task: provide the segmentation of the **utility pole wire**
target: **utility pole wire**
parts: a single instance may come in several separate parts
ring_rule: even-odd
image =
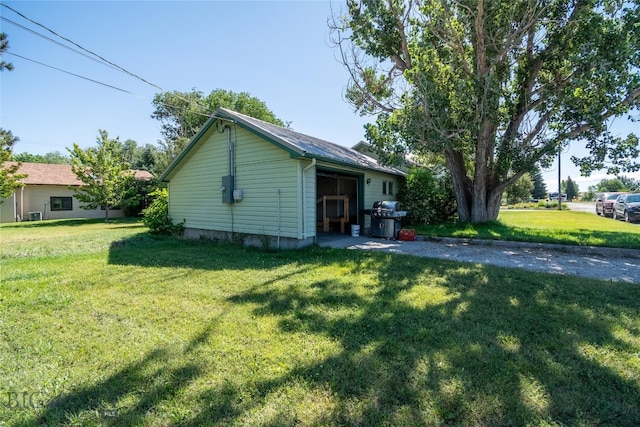
[[[94,52],[88,49],[57,33],[44,25],[37,22],[29,18],[23,14],[9,6],[1,2],[0,4],[4,7],[12,11],[17,14],[23,18],[44,29],[58,37],[70,43],[89,54],[94,56],[98,58],[107,64],[153,87],[158,89],[163,92],[167,92],[163,88],[146,80],[143,78],[127,70],[108,60]]]
[[[83,79],[107,87],[126,93],[133,95],[136,95],[131,92],[127,90],[123,89],[86,77],[61,69],[38,61],[10,52],[4,52],[4,54],[13,56],[38,64],[58,71]]]
[[[1,20],[17,27],[31,33],[48,41],[71,51],[87,58],[98,63],[109,67],[117,70],[117,68],[106,63],[96,58],[64,44],[47,36],[15,22],[7,18],[0,16]]]
[[[111,68],[116,69],[129,75],[159,90],[163,93],[169,93],[168,91],[123,68],[111,62],[94,52],[85,48],[42,24],[33,20],[11,7],[1,2],[1,6],[5,7],[25,19],[42,28],[60,38],[70,43],[89,54],[85,54],[37,32],[14,22],[2,16],[2,20],[26,30],[74,52]],[[12,54],[15,56],[28,61],[98,84],[110,88],[139,97],[131,92],[117,87],[61,69],[55,67],[20,55]],[[193,111],[195,114],[210,118],[215,114],[203,111]],[[190,104],[194,101],[177,94],[171,93],[177,98]],[[167,105],[187,112],[187,108],[180,106],[169,104],[165,104]],[[203,109],[203,105],[195,104],[199,110]],[[4,53],[10,54],[8,51]]]

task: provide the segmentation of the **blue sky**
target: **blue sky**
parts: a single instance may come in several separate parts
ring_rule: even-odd
[[[165,90],[189,91],[194,88],[207,93],[218,88],[240,92],[245,91],[262,100],[280,118],[291,123],[292,129],[349,147],[364,139],[364,124],[375,119],[359,117],[343,98],[349,75],[336,58],[337,52],[330,47],[327,20],[332,11],[328,1],[237,1],[229,2],[73,1],[67,2],[3,1],[8,6]],[[126,74],[97,63],[6,22],[0,22],[0,30],[8,34],[10,52],[129,91],[124,93],[7,54],[4,59],[14,64],[16,71],[0,73],[0,125],[21,139],[14,151],[41,154],[52,151],[64,152],[75,142],[84,147],[94,145],[100,128],[107,130],[111,136],[136,140],[138,144],[155,143],[161,138],[159,122],[151,118],[153,97],[159,90]],[[570,176],[579,183],[581,191],[606,176],[596,173],[590,179],[581,178],[568,157],[580,148],[572,146],[562,157],[562,178]],[[60,40],[2,6],[1,17]],[[555,166],[544,173],[550,191],[557,188],[557,170]],[[633,130],[630,123],[622,122],[615,128],[621,133]]]

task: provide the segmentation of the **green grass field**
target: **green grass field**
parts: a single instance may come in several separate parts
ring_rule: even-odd
[[[481,224],[459,224],[455,223],[423,226],[415,227],[418,234],[429,236],[471,238],[564,244],[586,246],[598,246],[640,249],[640,225],[627,223],[605,218],[589,213],[583,212],[548,210],[524,210],[520,211],[502,210],[499,215],[498,221]]]
[[[1,226],[0,345],[0,426],[62,425],[165,426],[240,425],[535,425],[632,426],[640,423],[640,286],[387,254],[313,248],[301,251],[269,252],[173,238],[151,237],[138,222],[119,220],[107,224],[89,221],[67,221]]]

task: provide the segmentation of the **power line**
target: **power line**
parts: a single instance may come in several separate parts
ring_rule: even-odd
[[[148,81],[141,77],[106,59],[94,52],[85,48],[42,24],[36,21],[31,19],[13,8],[1,2],[0,5],[5,7],[23,18],[88,53],[88,55],[75,49],[12,21],[4,17],[0,17],[2,20],[14,25],[67,49],[94,61],[109,67],[116,69],[129,75],[159,90],[163,93],[170,93],[163,88]],[[126,93],[138,96],[129,91],[89,78],[28,58],[16,54],[12,54],[17,57],[85,80]],[[206,111],[191,111],[194,113],[201,116],[209,118],[215,114]],[[190,105],[195,101],[175,93],[171,93],[175,97],[186,102]],[[166,103],[165,105],[181,110],[185,111],[188,109],[181,106]],[[205,107],[196,103],[199,110]],[[7,55],[12,53],[5,52]]]
[[[152,83],[137,75],[127,70],[108,60],[94,52],[86,48],[59,34],[53,30],[38,22],[29,18],[11,7],[3,3],[0,3],[3,6],[17,14],[23,18],[42,28],[60,38],[72,44],[82,50],[98,58],[106,63],[131,76],[153,87],[158,89],[163,92],[167,92],[164,89],[157,85]]]
[[[4,52],[4,54],[13,56],[35,63],[58,71],[80,78],[97,84],[117,90],[128,94],[135,95],[135,94],[127,90],[95,80],[90,78],[79,75],[53,66],[28,58],[14,53],[8,52]]]
[[[59,46],[85,57],[100,64],[107,66],[113,69],[118,69],[96,58],[91,56],[71,47],[57,41],[49,37],[22,25],[15,22],[7,18],[0,16],[1,20],[13,25],[24,30],[44,39]]]

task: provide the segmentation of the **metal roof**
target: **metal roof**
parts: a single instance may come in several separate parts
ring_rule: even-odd
[[[348,147],[338,145],[312,136],[307,135],[230,110],[220,107],[187,146],[161,176],[159,180],[165,180],[175,167],[205,133],[210,126],[218,119],[229,120],[250,131],[272,142],[291,153],[293,158],[314,158],[339,165],[371,170],[401,176],[405,175],[404,171],[391,167],[383,166],[375,159]]]
[[[398,169],[381,165],[377,160],[351,148],[343,146],[276,125],[259,120],[221,107],[217,113],[253,129],[264,136],[282,144],[298,153],[302,157],[306,157],[353,166],[360,168],[369,169],[396,175],[405,175]]]

